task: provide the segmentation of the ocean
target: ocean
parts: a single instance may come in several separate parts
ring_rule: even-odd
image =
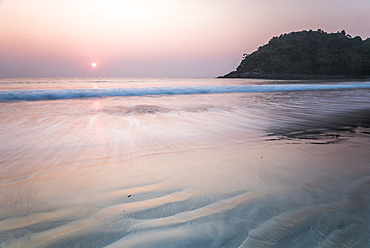
[[[370,81],[294,81],[251,79],[188,78],[8,78],[0,80],[0,242],[2,248],[15,247],[247,247],[300,247],[370,247]]]

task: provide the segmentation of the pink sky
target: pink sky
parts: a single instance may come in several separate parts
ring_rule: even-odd
[[[364,39],[370,37],[370,1],[366,0],[227,0],[51,0],[0,0],[0,77],[49,77],[78,76],[146,76],[169,77],[213,77],[225,74],[236,68],[239,63],[243,53],[251,53],[274,36],[287,32],[320,28],[328,32],[336,32],[344,29],[353,36],[359,35]],[[94,62],[98,64],[94,69],[90,64]]]

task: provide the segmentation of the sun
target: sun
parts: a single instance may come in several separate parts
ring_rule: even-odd
[[[97,65],[94,61],[91,65],[94,69]]]

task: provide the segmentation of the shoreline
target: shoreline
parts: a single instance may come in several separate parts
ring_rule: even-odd
[[[283,74],[279,75],[267,74],[263,74],[241,73],[236,72],[238,71],[233,71],[223,76],[219,76],[216,78],[224,78],[257,79],[262,79],[283,80],[370,80],[370,75],[366,76],[341,75],[299,75]]]

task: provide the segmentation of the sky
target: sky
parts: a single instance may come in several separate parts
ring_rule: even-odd
[[[146,0],[0,0],[0,77],[95,77],[99,76],[124,77],[214,77],[226,74],[238,66],[244,53],[251,53],[266,43],[274,36],[294,31],[322,29],[327,32],[345,31],[352,36],[360,36],[365,39],[370,37],[370,0]],[[91,63],[97,63],[94,68]]]

